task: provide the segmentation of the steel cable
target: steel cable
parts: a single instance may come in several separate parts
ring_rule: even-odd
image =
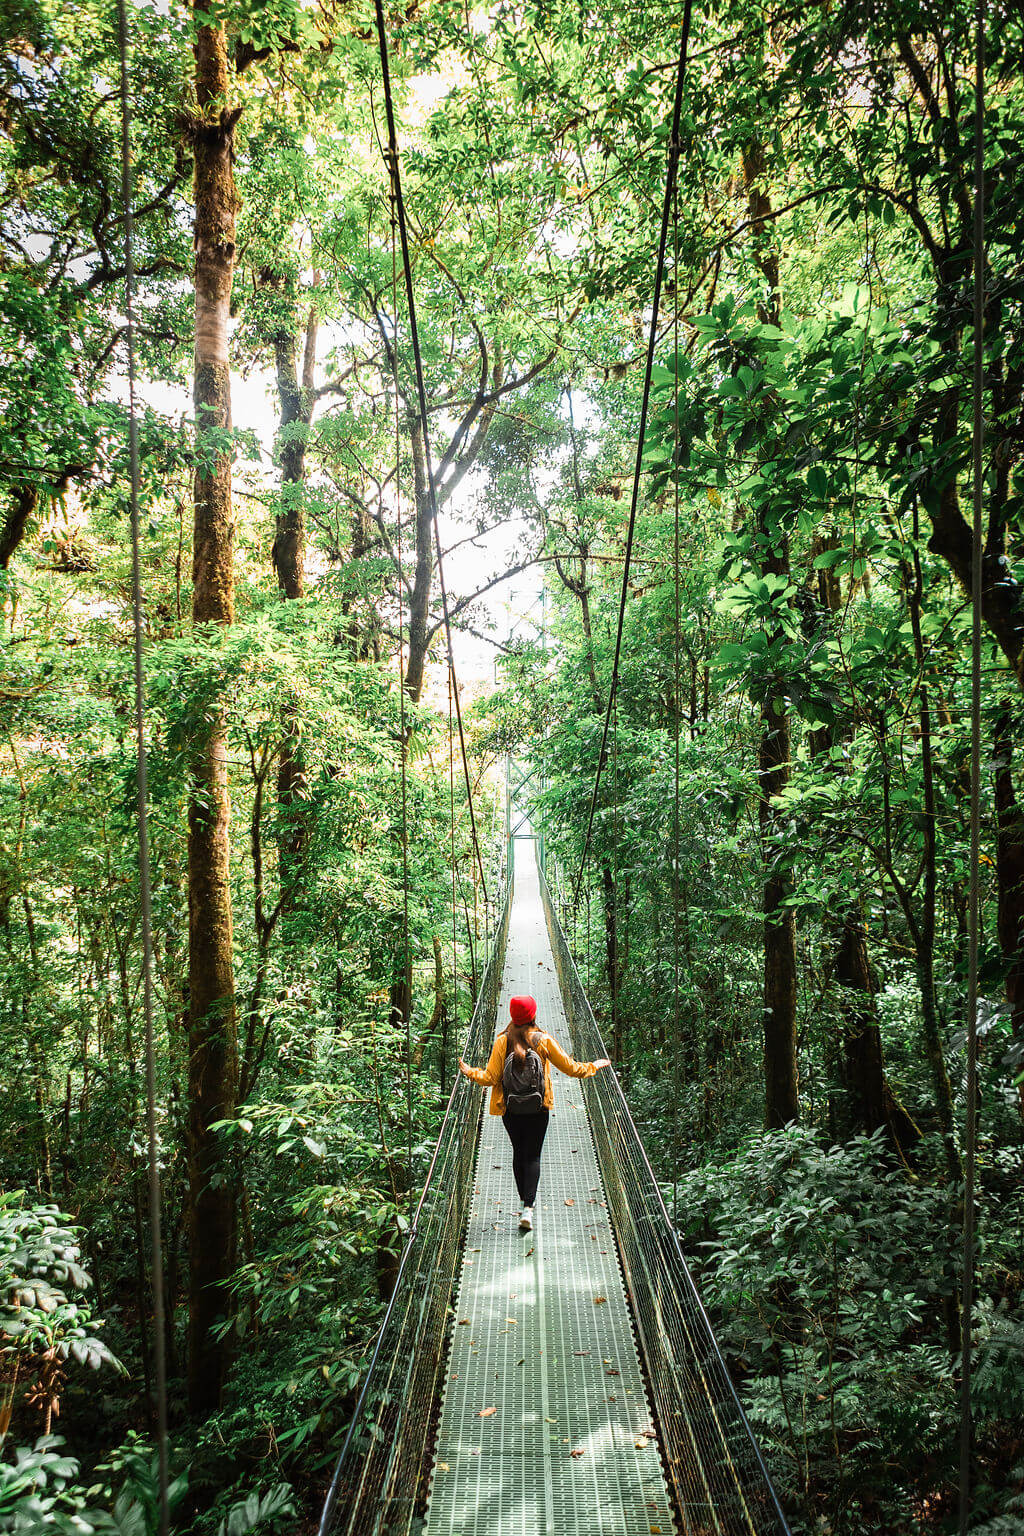
[[[983,522],[985,231],[984,205],[985,27],[985,0],[977,0],[975,45],[973,261],[973,465],[970,822],[970,868],[968,924],[968,979],[966,1049],[966,1108],[964,1173],[961,1394],[959,1532],[965,1536],[970,1524],[970,1484],[972,1440],[971,1383],[975,1237],[975,1191],[977,1128],[977,1084],[980,894],[981,708],[981,653]]]
[[[398,146],[389,68],[386,28],[382,0],[374,0],[388,133],[388,146],[385,157],[397,211],[409,318],[410,336],[413,351],[418,405],[423,435],[425,470],[437,561],[449,671],[454,701],[473,843],[482,889],[486,897],[486,879],[477,832],[471,777],[468,762],[457,677],[455,673],[450,614],[444,570],[422,360],[419,339],[405,209],[401,183]],[[397,352],[397,333],[393,343]]]
[[[407,1182],[410,1193],[412,1188],[412,1049],[411,1026],[412,1006],[409,907],[408,766],[408,734],[406,704],[403,610],[403,567],[401,489],[401,425],[397,338],[398,329],[397,274],[397,216],[393,188],[391,198],[391,273],[393,328],[391,356],[395,411],[395,501],[397,522],[396,551],[398,574],[398,678],[399,682],[402,870],[402,924],[403,956],[401,992],[405,1039],[406,1137]]]
[[[590,804],[586,831],[574,899],[578,904],[590,845],[594,818],[606,754],[617,683],[642,469],[643,457],[669,225],[680,150],[680,122],[690,31],[692,0],[685,0],[679,58],[677,70],[667,173],[659,242],[638,437],[624,559],[614,656],[601,745]]]
[[[152,895],[148,813],[148,772],[145,727],[145,687],[143,645],[143,608],[140,543],[140,465],[136,403],[134,304],[134,229],[133,224],[128,29],[125,0],[118,0],[119,87],[121,127],[121,188],[124,211],[125,329],[127,358],[134,680],[136,725],[137,825],[143,959],[143,995],[150,1256],[153,1317],[154,1380],[157,1418],[158,1487],[158,1523],[160,1536],[167,1536],[169,1529],[168,1488],[169,1476],[164,1288],[153,1009]]]

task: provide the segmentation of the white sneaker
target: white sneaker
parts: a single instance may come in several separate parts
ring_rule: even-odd
[[[532,1230],[533,1222],[533,1207],[525,1206],[522,1211],[519,1222],[519,1230],[522,1232],[527,1232]]]

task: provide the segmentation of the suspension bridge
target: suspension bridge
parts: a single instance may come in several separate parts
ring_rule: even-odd
[[[386,1312],[321,1516],[320,1536],[788,1536],[788,1525],[678,1242],[673,1225],[615,1073],[557,1087],[534,1232],[521,1236],[504,1139],[492,1118],[483,1123],[483,1096],[465,1077],[457,1076]],[[136,422],[127,6],[118,0],[140,869],[160,1533],[169,1531],[167,1416],[150,913],[139,454]],[[463,1055],[484,1061],[509,995],[529,989],[539,1000],[539,1019],[581,1060],[607,1054],[530,839],[496,924]],[[980,5],[975,99],[971,855],[963,1315],[970,1318],[973,1287],[981,675],[983,368],[983,7]],[[483,902],[488,906],[453,647],[382,0],[374,0],[388,136],[384,152],[393,206],[392,311],[396,431],[399,423],[397,233],[399,235],[450,689],[449,756],[454,766],[454,717]],[[580,903],[602,778],[613,745],[616,697],[670,224],[677,267],[676,182],[692,0],[685,1],[611,676],[573,906]],[[968,1529],[971,1328],[963,1329],[960,1530]],[[404,952],[409,967],[404,641],[400,641]],[[674,481],[675,696],[679,698],[680,490]],[[673,846],[679,863],[679,740],[676,728]],[[672,323],[678,354],[678,282]],[[451,784],[454,883],[454,775]]]
[[[484,1093],[460,1074],[455,1083],[391,1298],[323,1513],[319,1536],[534,1536],[537,1532],[569,1536],[784,1536],[789,1529],[682,1254],[653,1171],[613,1071],[585,1081],[558,1078],[533,1233],[521,1234],[507,1142],[498,1120],[483,1113]],[[605,1055],[604,1045],[529,838],[517,842],[514,873],[484,975],[464,1055],[475,1064],[485,1060],[512,993],[529,989],[537,999],[539,1020],[581,1060]]]

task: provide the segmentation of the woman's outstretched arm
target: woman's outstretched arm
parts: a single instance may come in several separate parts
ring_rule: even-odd
[[[609,1058],[601,1058],[592,1062],[581,1063],[565,1053],[552,1036],[547,1035],[547,1052],[551,1061],[566,1075],[576,1078],[585,1078],[594,1075],[599,1069],[610,1065]]]
[[[472,1080],[482,1086],[496,1087],[501,1079],[504,1060],[504,1032],[495,1039],[486,1069],[470,1067],[460,1057],[458,1064],[461,1071]]]

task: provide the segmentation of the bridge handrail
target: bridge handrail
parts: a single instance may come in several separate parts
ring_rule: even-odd
[[[611,1068],[586,1081],[587,1100],[603,1183],[650,1389],[666,1470],[679,1509],[681,1529],[721,1536],[791,1536],[767,1468],[722,1355],[616,1073]],[[581,1059],[599,1059],[608,1053],[561,925],[544,871],[540,870],[540,888],[574,1052]]]
[[[482,1101],[476,1088],[460,1073],[456,1073],[424,1184],[400,1260],[392,1292],[335,1469],[319,1527],[320,1536],[404,1536],[424,1506],[439,1379],[448,1348],[450,1317],[459,1270],[458,1255],[468,1213]],[[493,1036],[506,949],[513,891],[511,870],[501,915],[481,982],[463,1053],[469,1059],[488,1054]]]

